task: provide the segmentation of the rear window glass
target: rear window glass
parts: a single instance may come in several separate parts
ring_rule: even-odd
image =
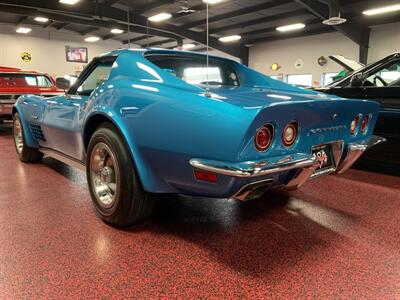
[[[0,87],[7,88],[13,88],[13,87],[17,88],[32,87],[51,87],[52,83],[50,79],[46,76],[42,75],[20,74],[12,74],[2,73],[4,74],[0,74]]]
[[[188,83],[196,85],[205,85],[207,84],[217,86],[239,86],[239,79],[233,67],[221,60],[210,58],[208,68],[207,67],[207,61],[205,56],[194,57],[188,56],[170,55],[148,54],[145,58],[165,71],[180,78]]]

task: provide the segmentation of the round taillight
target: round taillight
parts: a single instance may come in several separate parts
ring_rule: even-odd
[[[360,114],[356,116],[351,123],[350,127],[350,131],[351,135],[355,135],[356,134],[358,125],[360,120],[362,116],[361,114]]]
[[[284,129],[282,135],[282,141],[284,145],[284,146],[289,147],[293,145],[296,140],[298,132],[298,123],[296,122],[290,122]]]
[[[361,131],[364,135],[365,134],[368,128],[369,122],[371,118],[371,114],[368,114],[363,120],[361,126]]]
[[[257,130],[254,141],[256,149],[261,152],[263,152],[267,150],[271,145],[272,144],[274,128],[271,124],[266,124]]]

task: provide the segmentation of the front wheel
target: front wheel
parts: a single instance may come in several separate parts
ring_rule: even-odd
[[[89,144],[87,154],[87,164],[86,162],[88,184],[92,200],[98,213],[103,220],[115,226],[125,226],[141,222],[148,218],[152,213],[155,201],[154,196],[143,190],[137,174],[127,145],[115,127],[107,123],[99,126],[91,138]]]
[[[14,143],[16,151],[21,161],[29,163],[38,162],[42,159],[43,155],[38,149],[29,147],[26,143],[24,131],[21,122],[19,114],[15,113],[13,117],[13,129]]]

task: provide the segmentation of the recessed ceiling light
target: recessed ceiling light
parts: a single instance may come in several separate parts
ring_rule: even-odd
[[[45,23],[49,21],[49,19],[44,17],[36,17],[33,19],[37,22],[41,23]]]
[[[18,33],[26,34],[30,32],[31,32],[32,29],[27,27],[18,27],[16,31]]]
[[[241,39],[241,36],[239,35],[230,35],[232,36],[227,36],[221,37],[220,36],[219,41],[224,42],[230,42],[237,41]]]
[[[64,4],[73,5],[80,1],[81,0],[59,0],[59,2]]]
[[[86,40],[84,41],[89,42],[97,42],[100,38],[96,36],[91,36],[84,39]]]
[[[171,18],[173,16],[169,13],[162,12],[164,13],[160,13],[152,16],[148,18],[149,21],[156,22],[160,22]]]
[[[398,5],[394,5],[377,8],[366,10],[362,12],[363,14],[368,16],[380,14],[388,13],[400,10],[400,4],[396,4]]]
[[[276,30],[281,32],[285,32],[289,31],[298,30],[302,29],[306,27],[306,25],[302,23],[295,23],[297,24],[293,24],[284,26],[277,27]]]
[[[122,29],[114,28],[109,31],[114,34],[122,34],[124,31]]]
[[[204,3],[212,4],[216,4],[227,0],[203,0]]]
[[[182,47],[182,49],[186,50],[195,48],[197,46],[194,44],[190,43],[188,44],[184,44]]]

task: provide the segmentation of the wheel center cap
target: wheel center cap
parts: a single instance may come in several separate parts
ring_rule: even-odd
[[[112,181],[113,173],[112,169],[110,167],[106,166],[101,170],[101,174],[100,175],[103,182],[108,184],[109,183]]]

